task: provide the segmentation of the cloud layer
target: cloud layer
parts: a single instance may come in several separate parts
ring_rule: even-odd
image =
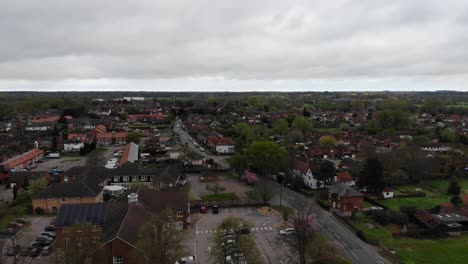
[[[333,89],[454,89],[463,90],[468,79],[468,53],[466,49],[468,38],[468,1],[413,0],[382,1],[378,0],[292,1],[251,0],[247,1],[210,1],[206,0],[188,1],[95,1],[91,0],[65,1],[1,1],[0,6],[0,90],[27,89],[109,89],[164,90],[164,85],[186,90],[204,90],[203,86],[216,90],[232,90],[279,89],[284,90]]]

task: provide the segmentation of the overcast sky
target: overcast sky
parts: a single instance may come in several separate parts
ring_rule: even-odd
[[[457,90],[468,91],[468,0],[385,0],[329,0],[319,1],[229,0],[152,1],[96,0],[62,1],[34,0],[28,1],[0,1],[0,90],[40,90],[44,91],[67,90],[227,91],[382,90]]]

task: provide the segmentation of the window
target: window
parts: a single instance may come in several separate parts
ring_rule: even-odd
[[[123,257],[121,256],[113,256],[113,262],[111,263],[116,264],[123,264]]]
[[[162,186],[162,182],[158,182],[158,187],[161,188]]]
[[[67,202],[68,200],[68,198],[66,197],[62,197],[62,202]]]
[[[132,180],[133,182],[138,181],[138,176],[132,176]]]
[[[129,181],[129,177],[128,176],[124,176],[123,179],[123,181],[128,182]]]
[[[68,227],[64,227],[63,229],[63,233],[68,233],[69,232],[69,228]]]
[[[93,236],[92,239],[93,242],[97,242],[99,238],[98,236]]]
[[[99,231],[99,226],[95,225],[93,225],[92,230],[94,232]]]
[[[142,176],[142,181],[147,181],[147,176]]]
[[[182,230],[183,228],[183,222],[179,221],[181,222],[176,222],[175,225],[176,230]]]
[[[182,217],[183,215],[183,211],[177,211],[177,215],[178,217]]]
[[[118,182],[119,181],[119,177],[114,177],[114,182]]]
[[[70,239],[68,238],[64,238],[65,244],[65,246],[69,246],[70,243]]]

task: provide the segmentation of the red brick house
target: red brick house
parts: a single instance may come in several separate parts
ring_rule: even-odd
[[[344,183],[337,183],[329,188],[329,200],[330,208],[334,211],[341,213],[345,215],[351,215],[355,211],[362,210],[363,206],[363,194]]]
[[[6,183],[9,179],[12,171],[20,171],[25,168],[39,160],[43,159],[44,151],[39,149],[33,149],[29,151],[17,156],[11,158],[1,163],[0,164],[0,184]]]
[[[127,132],[114,132],[110,133],[108,132],[104,132],[102,133],[97,133],[95,137],[96,141],[96,144],[99,145],[107,146],[115,144],[120,144],[122,145],[126,143],[126,138],[128,134]]]

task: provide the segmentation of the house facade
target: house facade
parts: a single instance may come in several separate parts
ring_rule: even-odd
[[[341,213],[345,215],[350,215],[356,211],[362,210],[363,206],[363,194],[362,194],[356,190],[344,183],[339,183],[332,185],[329,189],[329,202],[331,210]]]
[[[297,160],[294,162],[293,173],[296,177],[301,177],[303,180],[305,185],[311,189],[315,189],[319,188],[318,183],[318,181],[314,178],[310,165],[306,162]]]
[[[17,156],[11,158],[7,160],[0,164],[0,165],[4,170],[11,171],[18,171],[23,169],[27,167],[31,164],[36,162],[44,158],[44,151],[39,149],[33,149],[29,151]]]

